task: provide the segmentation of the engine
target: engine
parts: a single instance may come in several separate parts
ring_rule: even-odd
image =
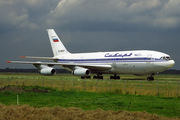
[[[82,68],[78,68],[80,69],[74,69],[76,70],[72,71],[72,74],[78,76],[89,76],[91,73],[92,72],[88,69]]]
[[[56,71],[54,68],[48,67],[44,67],[46,68],[43,68],[39,70],[39,74],[46,75],[53,75],[57,72]]]

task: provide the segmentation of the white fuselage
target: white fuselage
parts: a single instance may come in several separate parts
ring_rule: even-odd
[[[112,68],[108,70],[91,70],[91,73],[102,74],[126,74],[145,75],[155,74],[157,73],[166,70],[170,68],[175,64],[174,60],[171,60],[169,55],[166,54],[161,52],[146,50],[136,50],[132,51],[124,51],[104,52],[85,53],[69,54],[71,53],[67,54],[58,56],[58,63],[67,63],[77,65],[75,64],[90,65],[111,65]],[[68,70],[73,70],[73,68],[71,69],[68,68]],[[67,68],[65,67],[64,67],[65,69]],[[164,56],[164,60],[163,58]]]

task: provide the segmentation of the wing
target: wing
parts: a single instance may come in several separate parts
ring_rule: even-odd
[[[8,63],[13,63],[22,64],[26,64],[41,65],[49,65],[47,66],[59,65],[63,67],[67,67],[71,69],[74,69],[76,67],[80,67],[87,68],[93,71],[96,70],[94,71],[101,70],[108,70],[112,68],[112,66],[110,65],[94,65],[80,64],[66,63],[62,63],[48,62],[38,62],[40,61],[35,62],[21,61],[5,61]]]
[[[20,56],[20,58],[25,58],[32,59],[36,59],[49,60],[58,60],[58,58],[54,57],[40,57],[28,56]]]

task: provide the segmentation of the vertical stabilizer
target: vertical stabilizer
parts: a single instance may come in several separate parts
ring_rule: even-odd
[[[67,54],[69,53],[66,49],[65,47],[57,35],[53,29],[47,29],[48,34],[52,49],[54,56],[57,56]]]

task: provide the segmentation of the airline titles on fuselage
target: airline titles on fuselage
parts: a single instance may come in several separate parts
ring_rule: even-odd
[[[116,53],[114,54],[109,53],[105,54],[105,57],[123,57],[121,58],[125,57],[132,56],[132,53],[128,53],[130,54],[126,53],[124,54]]]

